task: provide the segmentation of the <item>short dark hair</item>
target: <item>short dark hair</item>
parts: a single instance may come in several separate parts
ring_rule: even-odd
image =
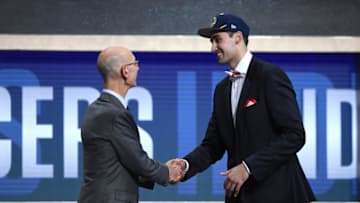
[[[248,36],[243,35],[244,42],[247,47],[248,44]],[[235,32],[227,32],[231,38],[233,36]]]

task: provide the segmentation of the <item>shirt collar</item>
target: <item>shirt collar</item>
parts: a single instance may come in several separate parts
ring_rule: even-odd
[[[235,70],[240,72],[241,73],[246,75],[248,69],[252,58],[253,57],[252,53],[249,52],[251,51],[247,51],[244,56],[240,61],[238,65],[236,66]]]
[[[127,108],[127,103],[124,97],[123,97],[114,91],[113,91],[109,89],[103,89],[103,91],[101,91],[112,95],[116,97],[125,108]]]

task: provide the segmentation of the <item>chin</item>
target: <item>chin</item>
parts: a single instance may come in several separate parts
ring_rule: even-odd
[[[219,64],[225,64],[228,62],[223,58],[217,58]]]

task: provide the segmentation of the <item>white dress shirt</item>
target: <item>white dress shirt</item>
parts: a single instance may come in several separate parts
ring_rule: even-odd
[[[252,55],[248,50],[242,59],[241,59],[239,63],[236,67],[234,71],[236,71],[240,72],[242,77],[239,78],[233,81],[232,80],[231,97],[231,101],[232,113],[234,125],[235,127],[236,121],[236,111],[241,93],[244,81],[252,58]]]

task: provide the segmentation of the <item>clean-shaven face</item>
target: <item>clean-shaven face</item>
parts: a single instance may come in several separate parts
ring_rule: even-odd
[[[137,79],[139,68],[139,63],[136,59],[134,55],[130,52],[127,57],[128,57],[127,63],[125,64],[123,64],[123,68],[126,68],[127,74],[126,84],[131,88],[131,87],[135,87],[137,84]]]
[[[128,64],[129,72],[129,78],[128,82],[131,88],[132,87],[133,87],[137,85],[137,79],[139,68],[138,61],[135,60],[134,62],[129,65]]]
[[[220,32],[212,35],[210,39],[211,45],[211,51],[216,54],[218,61],[218,63],[223,64],[230,64],[230,63],[234,58],[235,53],[236,55],[236,45],[234,37],[230,37],[228,33],[226,32]]]

